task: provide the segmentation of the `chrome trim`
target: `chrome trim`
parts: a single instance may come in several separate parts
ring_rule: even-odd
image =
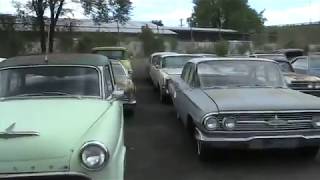
[[[320,135],[305,136],[303,135],[284,135],[266,136],[255,136],[244,138],[229,138],[209,137],[205,137],[201,131],[197,128],[196,129],[196,134],[195,136],[197,140],[211,142],[247,142],[258,139],[297,139],[301,138],[306,140],[319,139],[320,141]]]
[[[265,124],[269,124],[269,122],[267,121],[237,121],[237,123],[244,124],[251,124],[258,123]],[[289,120],[286,122],[291,123],[297,123],[310,122],[314,122],[311,120]]]
[[[269,114],[276,113],[274,114],[281,113],[320,113],[320,110],[288,110],[284,111],[223,111],[211,113],[208,113],[203,117],[208,116],[219,115],[228,114],[226,115],[233,114],[259,114],[264,113]]]
[[[80,158],[81,166],[82,167],[87,170],[90,171],[98,171],[104,168],[107,164],[110,158],[110,152],[104,144],[98,141],[89,141],[85,143],[84,143],[80,149],[79,158]],[[83,163],[82,158],[83,157],[81,157],[84,150],[87,146],[91,146],[89,145],[94,145],[98,146],[104,150],[106,156],[104,164],[99,168],[97,169],[93,169],[89,168]]]
[[[5,178],[5,179],[10,178],[16,178],[33,177],[50,176],[81,176],[88,179],[92,179],[87,175],[82,173],[72,172],[51,172],[49,173],[27,173],[11,174],[0,174],[0,179]]]
[[[0,68],[0,71],[4,70],[15,69],[29,68],[44,67],[80,67],[91,68],[95,69],[98,73],[99,79],[99,84],[100,96],[98,97],[103,98],[102,79],[103,81],[102,76],[102,71],[99,69],[100,65],[99,67],[90,65],[74,65],[70,64],[72,65],[30,65],[16,66],[10,67]]]

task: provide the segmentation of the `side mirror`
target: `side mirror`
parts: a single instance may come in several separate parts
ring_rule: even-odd
[[[155,65],[155,68],[158,69],[160,68],[160,65]]]
[[[113,91],[112,96],[113,98],[117,100],[122,100],[124,97],[124,90],[119,90],[121,89],[117,88]]]

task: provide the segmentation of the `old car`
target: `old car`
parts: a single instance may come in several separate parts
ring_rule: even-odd
[[[132,58],[128,56],[128,51],[126,48],[122,47],[96,47],[92,49],[92,53],[99,54],[106,56],[110,59],[114,60],[118,60],[122,63],[129,73],[130,74],[134,73],[133,72],[131,61]]]
[[[153,53],[153,54],[149,56],[151,57],[147,59],[146,64],[147,79],[151,81],[150,73],[152,64],[153,64],[153,61],[157,61],[157,59],[161,58],[161,56],[165,55],[176,54],[178,53],[172,52],[155,52],[157,53]]]
[[[304,50],[302,49],[281,49],[273,51],[273,53],[278,54],[282,54],[286,56],[289,61],[290,61],[297,57],[305,55],[304,54]]]
[[[295,149],[303,154],[303,157],[315,157],[319,149],[320,141],[320,103],[319,98],[286,88],[283,76],[277,63],[271,60],[243,58],[200,58],[190,60],[184,67],[181,77],[173,79],[175,86],[175,92],[173,102],[177,112],[178,117],[193,135],[196,142],[195,145],[198,154],[201,159],[206,159],[208,154],[215,155],[216,149],[223,148],[230,148],[235,149],[239,148],[256,149]]]
[[[1,149],[0,160],[0,179],[12,179],[16,180],[35,179],[61,179],[104,180],[109,179],[122,180],[124,173],[125,148],[123,137],[123,110],[122,103],[118,100],[123,92],[116,90],[110,61],[105,57],[100,55],[80,54],[51,54],[53,55],[28,56],[11,58],[4,62],[0,63],[0,115],[2,119],[0,125],[0,145]]]
[[[170,55],[163,55],[154,61],[150,71],[150,76],[155,89],[159,91],[159,93],[160,101],[165,103],[169,100],[169,96],[168,81],[169,81],[171,76],[176,76],[181,74],[183,66],[191,59],[194,58],[201,57],[201,56],[189,54],[172,54]]]
[[[291,63],[296,72],[303,74],[313,75],[316,76],[320,77],[320,55],[316,54],[311,54],[308,56],[301,56],[294,59],[293,59]]]
[[[292,66],[285,56],[281,54],[253,54],[255,55],[251,55],[251,57],[269,59],[276,61],[279,64],[285,78],[285,80],[289,88],[303,92],[309,94],[317,96],[320,96],[320,78],[318,77],[304,74],[300,74],[295,72]]]
[[[116,84],[119,89],[124,91],[124,95],[122,100],[124,104],[124,109],[129,113],[133,114],[136,104],[136,96],[135,98],[136,88],[131,77],[128,73],[124,66],[118,61],[112,61],[112,68],[114,73],[115,81]]]

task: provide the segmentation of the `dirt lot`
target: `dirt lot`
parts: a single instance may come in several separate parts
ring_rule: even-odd
[[[157,93],[153,91],[151,84],[145,80],[146,75],[144,69],[143,61],[141,60],[135,64],[135,72],[134,79],[137,86],[137,97],[138,103],[135,116],[126,119],[125,138],[127,149],[126,180],[205,180],[209,179],[222,180],[296,180],[318,180],[320,176],[320,157],[314,161],[307,161],[290,151],[228,151],[220,160],[213,160],[206,163],[199,161],[195,153],[192,141],[180,122],[176,118],[174,108],[170,105],[162,105],[159,101]]]

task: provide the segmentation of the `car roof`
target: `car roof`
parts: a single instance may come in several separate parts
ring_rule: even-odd
[[[273,60],[279,62],[290,62],[286,57],[285,55],[281,54],[252,54],[255,56],[281,56],[285,58],[286,59],[272,59],[270,58],[270,60]],[[269,58],[263,57],[259,57],[265,59],[269,59]]]
[[[120,50],[125,51],[128,49],[124,47],[96,47],[91,49],[93,50],[91,51],[106,51],[111,50],[109,51],[114,50]]]
[[[276,63],[274,62],[276,61],[267,59],[259,58],[195,58],[193,59],[192,59],[188,62],[191,62],[195,64],[198,64],[203,62],[214,61],[260,61],[271,62]]]
[[[304,50],[302,49],[296,49],[293,48],[289,49],[280,49],[273,51],[275,52],[284,53],[297,51],[304,52]]]
[[[0,63],[0,68],[9,67],[21,66],[40,65],[77,65],[98,66],[102,66],[111,64],[107,57],[101,55],[93,54],[51,54],[49,55],[37,55],[25,56],[21,56],[10,58]]]
[[[202,55],[192,54],[166,54],[161,56],[162,58],[171,57],[183,57],[188,56],[189,57],[193,57],[197,58],[198,56],[198,58],[203,57]]]
[[[168,54],[179,54],[175,52],[157,52],[155,53],[154,53],[150,56],[152,57],[156,56],[160,56]]]

